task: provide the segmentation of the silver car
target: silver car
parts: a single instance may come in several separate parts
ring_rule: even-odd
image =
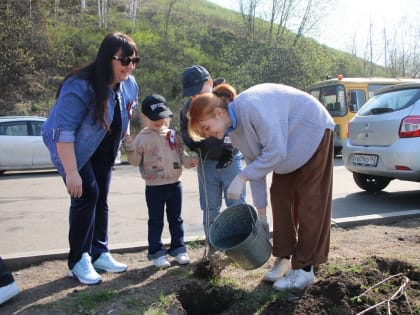
[[[420,181],[420,80],[419,83],[401,84],[390,86],[377,91],[374,97],[364,104],[349,124],[349,133],[348,138],[343,147],[343,159],[345,167],[350,170],[357,185],[364,190],[371,192],[377,192],[383,190],[393,179],[397,179],[417,182]]]
[[[0,119],[0,175],[6,171],[15,170],[49,169],[55,168],[51,161],[49,152],[42,139],[41,130],[43,124],[47,118],[32,116],[2,116]]]

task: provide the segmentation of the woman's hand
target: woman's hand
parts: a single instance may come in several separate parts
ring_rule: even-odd
[[[83,192],[82,187],[82,180],[78,171],[75,152],[74,146],[74,142],[57,142],[57,151],[60,159],[63,165],[64,170],[65,174],[65,181],[68,193],[71,197],[76,198],[80,198]]]
[[[242,174],[237,174],[229,186],[227,192],[227,198],[230,199],[235,200],[239,200],[242,193],[244,189],[245,184],[247,180],[246,179]]]
[[[66,183],[67,191],[71,197],[75,198],[79,198],[81,197],[83,192],[82,185],[82,180],[78,171],[74,171],[67,174],[66,175]]]

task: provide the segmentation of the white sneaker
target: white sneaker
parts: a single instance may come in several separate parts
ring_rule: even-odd
[[[312,269],[308,272],[302,269],[293,269],[283,278],[274,282],[273,287],[276,291],[277,290],[298,289],[302,290],[315,281],[315,275],[314,277],[313,267],[310,268]]]
[[[75,277],[83,284],[91,285],[100,283],[102,280],[101,276],[96,272],[91,262],[91,256],[87,253],[83,253],[81,258],[68,273],[68,276],[73,278]]]
[[[170,266],[171,265],[166,256],[167,255],[163,255],[153,260],[155,267],[160,268],[165,268]]]
[[[109,252],[104,252],[94,261],[93,266],[96,270],[104,271],[106,272],[119,273],[124,272],[127,270],[128,266],[125,264],[115,261],[112,257]]]
[[[284,277],[284,275],[288,273],[291,269],[291,259],[281,258],[277,258],[273,266],[269,271],[265,273],[264,278],[263,278],[265,281],[274,282]]]
[[[13,281],[13,282],[7,285],[0,287],[0,305],[17,295],[20,291],[20,290],[15,281]]]
[[[190,259],[187,253],[182,253],[178,254],[175,258],[175,259],[178,263],[182,265],[187,264],[191,263],[190,262]]]

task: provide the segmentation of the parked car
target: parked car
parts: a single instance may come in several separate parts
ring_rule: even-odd
[[[49,152],[42,139],[41,134],[41,128],[46,118],[34,116],[2,116],[0,119],[0,175],[6,171],[15,170],[48,169],[55,168],[51,161]]]
[[[349,124],[349,133],[348,138],[343,147],[343,159],[345,167],[353,173],[354,180],[359,187],[370,192],[377,192],[382,190],[394,179],[420,182],[420,80],[419,83],[400,84],[391,86],[378,90],[372,98],[361,107]]]

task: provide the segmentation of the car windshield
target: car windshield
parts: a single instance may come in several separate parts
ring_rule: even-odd
[[[420,97],[420,89],[416,88],[417,89],[411,89],[399,90],[377,95],[373,97],[367,102],[362,107],[359,111],[358,115],[363,116],[387,113],[400,110],[405,108],[415,103]]]

